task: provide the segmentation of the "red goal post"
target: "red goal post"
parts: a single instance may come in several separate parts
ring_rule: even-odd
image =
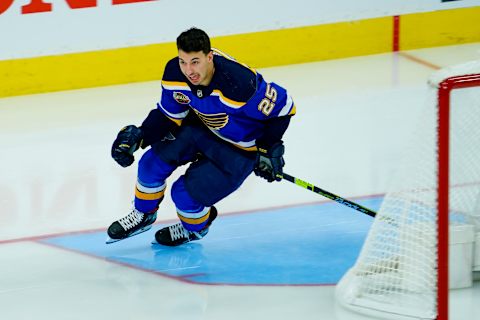
[[[437,293],[437,320],[448,320],[448,274],[449,218],[449,197],[444,195],[449,195],[449,172],[450,120],[451,94],[453,90],[467,88],[480,87],[480,70],[474,70],[475,62],[460,66],[461,71],[467,73],[447,77],[438,83],[438,111],[439,115],[438,136],[438,180],[437,201],[438,219],[437,223],[438,241],[438,269],[437,280],[438,284]],[[468,69],[471,65],[472,69]]]

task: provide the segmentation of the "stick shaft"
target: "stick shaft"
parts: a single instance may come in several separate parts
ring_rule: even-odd
[[[327,191],[320,188],[310,183],[297,178],[290,175],[286,173],[281,174],[283,175],[276,175],[283,179],[293,183],[299,186],[314,192],[332,200],[358,211],[368,215],[372,217],[376,217],[376,212],[362,206],[356,203],[339,196]]]

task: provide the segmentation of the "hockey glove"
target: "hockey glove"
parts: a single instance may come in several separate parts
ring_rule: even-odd
[[[267,149],[263,148],[259,146],[254,171],[256,175],[261,177],[265,179],[269,182],[278,181],[282,180],[282,178],[276,175],[282,175],[283,171],[282,169],[285,163],[283,156],[285,149],[281,140],[269,148]]]
[[[143,136],[142,130],[134,125],[130,125],[121,129],[113,143],[112,147],[111,154],[114,160],[123,167],[128,167],[134,162],[134,158],[133,153],[138,150],[141,144]]]

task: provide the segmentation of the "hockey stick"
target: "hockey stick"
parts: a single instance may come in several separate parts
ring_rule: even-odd
[[[310,183],[297,178],[290,175],[286,173],[281,174],[283,175],[277,174],[277,177],[281,178],[309,190],[321,195],[327,198],[337,202],[353,209],[368,215],[372,217],[376,217],[376,212],[362,206],[339,196],[322,189]]]

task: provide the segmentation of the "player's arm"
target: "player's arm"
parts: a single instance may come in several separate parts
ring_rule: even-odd
[[[142,131],[142,140],[140,146],[141,148],[145,148],[155,143],[164,139],[168,136],[174,134],[178,125],[173,121],[166,116],[161,110],[157,108],[150,111],[149,115],[147,117],[143,122],[139,129]]]
[[[275,144],[282,140],[282,138],[288,127],[291,119],[291,115],[284,116],[273,118],[265,120],[265,128],[263,132],[262,136],[257,139],[257,146],[264,147],[265,149],[269,149]]]
[[[258,138],[256,144],[258,149],[256,163],[254,171],[256,175],[261,177],[270,182],[282,180],[277,176],[283,174],[283,167],[285,164],[283,157],[285,150],[282,139],[283,135],[287,129],[290,122],[291,116],[287,114],[287,116],[272,118],[265,121],[266,122],[265,129],[262,136]]]
[[[161,97],[156,109],[150,111],[150,112],[140,127],[133,125],[129,125],[121,129],[116,138],[112,146],[111,153],[113,159],[123,167],[130,166],[134,161],[133,153],[141,147],[145,148],[172,135],[176,128],[180,125],[182,120],[188,113],[188,107],[181,104],[173,98],[173,92],[168,85],[170,79],[175,80],[178,76],[177,65],[173,58],[167,65],[165,69],[161,87],[162,89]]]
[[[283,167],[285,163],[283,157],[285,150],[283,143],[282,138],[288,127],[291,117],[296,113],[295,105],[285,89],[273,83],[268,83],[262,82],[257,94],[258,99],[257,108],[259,117],[263,117],[263,121],[265,125],[261,136],[256,141],[258,151],[256,163],[254,171],[256,175],[261,177],[270,182],[277,180],[281,180],[281,176],[283,172]]]

